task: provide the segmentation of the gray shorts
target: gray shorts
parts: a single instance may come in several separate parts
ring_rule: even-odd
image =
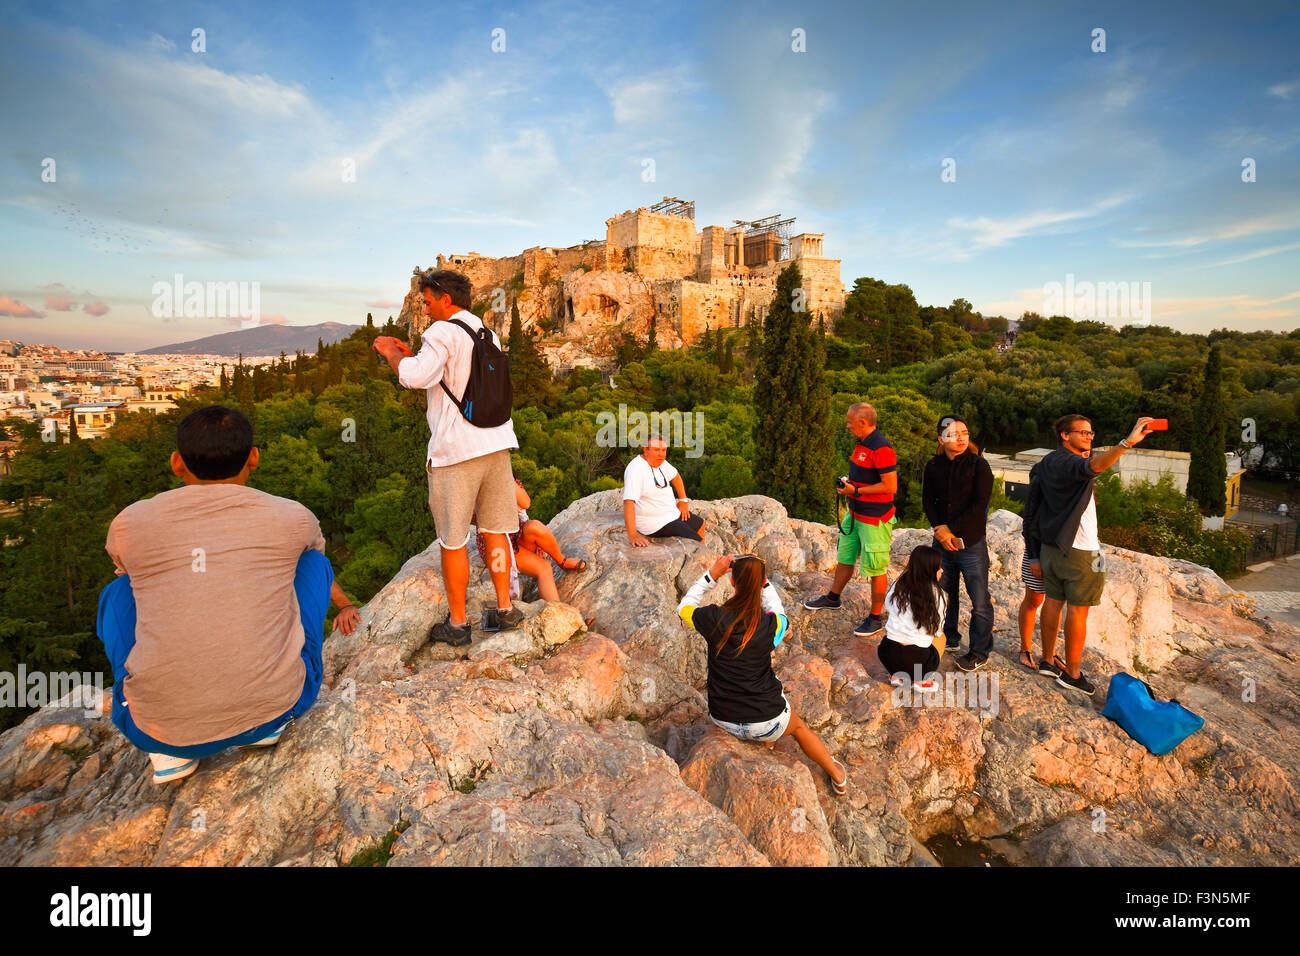
[[[429,487],[429,505],[435,523],[436,541],[443,549],[456,550],[465,547],[471,534],[471,517],[477,511],[479,530],[488,533],[512,533],[519,530],[518,513],[509,449],[501,450],[451,465],[436,467],[426,465]]]

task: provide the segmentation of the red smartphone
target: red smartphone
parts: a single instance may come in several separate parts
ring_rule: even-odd
[[[1150,431],[1161,430],[1168,430],[1168,419],[1155,419],[1148,423],[1147,429]]]

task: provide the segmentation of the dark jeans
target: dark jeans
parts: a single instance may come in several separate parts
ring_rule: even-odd
[[[981,541],[954,552],[946,549],[936,539],[932,543],[942,554],[942,575],[940,586],[947,596],[947,607],[944,624],[944,633],[950,649],[957,647],[960,642],[958,625],[960,588],[959,573],[971,603],[970,636],[970,653],[986,659],[992,651],[994,612],[991,602],[988,579],[990,563],[986,540]]]
[[[116,677],[113,693],[112,720],[132,744],[142,750],[184,758],[206,757],[230,747],[252,743],[267,736],[289,720],[305,713],[317,699],[323,676],[323,630],[334,574],[328,558],[316,550],[308,548],[298,560],[294,583],[305,637],[302,653],[306,672],[303,690],[297,703],[282,715],[238,735],[222,740],[187,746],[173,746],[154,739],[136,726],[126,705],[123,688],[127,672],[126,660],[135,643],[136,607],[129,575],[122,574],[104,588],[100,593],[97,629]],[[239,694],[239,688],[231,688],[231,694]]]
[[[651,538],[680,537],[703,541],[699,531],[703,523],[703,518],[696,514],[692,514],[686,519],[675,519],[646,537]]]

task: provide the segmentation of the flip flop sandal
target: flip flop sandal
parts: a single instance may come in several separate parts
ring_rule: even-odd
[[[836,784],[833,779],[829,780],[832,791],[837,796],[843,796],[847,794],[848,782],[847,770],[837,759],[832,758],[833,764],[844,773],[844,782],[841,784]]]
[[[587,570],[587,563],[582,558],[566,558],[559,563],[560,568],[565,571],[581,572]],[[575,565],[570,565],[574,561],[578,563]]]
[[[1031,671],[1037,672],[1038,665],[1033,656],[1032,651],[1020,648],[1019,663],[1027,669]]]

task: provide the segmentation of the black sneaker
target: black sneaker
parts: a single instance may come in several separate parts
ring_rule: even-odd
[[[828,592],[820,597],[803,603],[803,607],[810,610],[831,609],[838,609],[842,607],[840,596],[832,595]]]
[[[454,626],[450,624],[450,615],[446,620],[433,626],[429,631],[428,640],[435,642],[443,642],[455,647],[467,646],[472,642],[472,629],[468,622],[461,626]]]
[[[879,615],[871,614],[858,625],[853,632],[856,637],[868,637],[873,636],[883,630],[883,618]]]
[[[1061,686],[1077,691],[1089,696],[1093,694],[1096,688],[1083,674],[1082,669],[1078,678],[1071,677],[1067,671],[1063,670],[1057,677],[1057,683]]]
[[[482,630],[490,632],[495,632],[514,629],[525,621],[525,615],[513,606],[509,610],[504,610],[493,608],[485,609],[483,613]]]
[[[960,653],[961,639],[960,634],[955,641],[946,644],[945,649],[945,653],[952,657],[956,657]]]
[[[1043,676],[1054,677],[1059,677],[1065,670],[1058,656],[1054,661],[1050,662],[1044,659],[1039,661],[1038,666],[1038,674]]]
[[[972,652],[958,658],[956,662],[958,667],[963,671],[968,672],[973,672],[978,670],[987,664],[987,658],[982,656],[977,655]]]

